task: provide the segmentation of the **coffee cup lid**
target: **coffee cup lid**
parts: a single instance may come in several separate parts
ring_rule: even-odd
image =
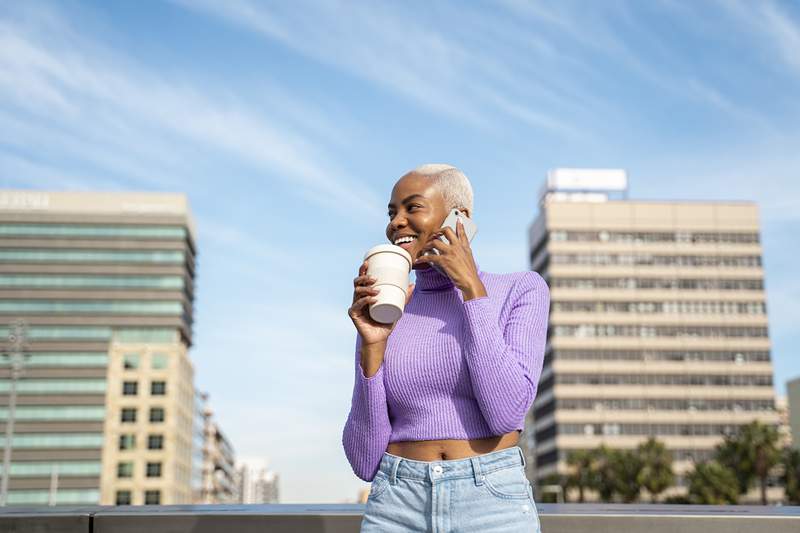
[[[392,244],[381,244],[374,247],[367,251],[364,257],[364,260],[367,260],[370,256],[378,253],[387,252],[391,252],[396,253],[404,257],[407,261],[409,265],[409,271],[413,265],[413,260],[410,254],[406,250],[399,246]]]

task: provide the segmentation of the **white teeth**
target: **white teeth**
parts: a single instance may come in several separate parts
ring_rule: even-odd
[[[417,238],[408,236],[406,237],[402,237],[397,239],[394,244],[398,245],[402,243],[411,242]]]

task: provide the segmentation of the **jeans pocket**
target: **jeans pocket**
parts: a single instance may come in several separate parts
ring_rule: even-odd
[[[498,498],[507,499],[532,499],[530,482],[527,479],[521,466],[498,469],[484,474],[484,484],[489,492]]]
[[[387,475],[383,472],[379,470],[375,475],[371,483],[370,492],[367,499],[373,500],[381,495],[390,486],[390,481]]]

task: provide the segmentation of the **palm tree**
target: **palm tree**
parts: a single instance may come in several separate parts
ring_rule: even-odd
[[[619,474],[619,470],[615,466],[615,452],[603,444],[594,450],[595,460],[596,488],[602,501],[607,503],[612,501],[615,493],[618,488],[617,478]]]
[[[689,486],[688,495],[691,502],[697,504],[737,504],[739,489],[737,478],[731,470],[715,461],[696,464],[693,471],[688,474]]]
[[[782,459],[784,473],[783,478],[787,503],[795,505],[800,505],[800,451],[788,447],[783,450]]]
[[[647,441],[638,446],[637,451],[642,463],[637,482],[651,494],[651,502],[655,503],[657,496],[672,485],[674,481],[674,474],[672,470],[672,454],[668,451],[663,443],[658,441],[654,437],[650,437]]]
[[[721,443],[716,446],[714,455],[717,462],[726,467],[733,473],[736,479],[739,493],[743,494],[747,492],[754,478],[752,468],[748,465],[744,464],[746,454],[744,451],[742,442],[739,435],[726,435]]]
[[[755,420],[742,428],[736,436],[726,436],[725,440],[717,448],[717,457],[720,462],[735,472],[738,480],[740,493],[746,493],[752,481],[757,478],[759,484],[762,504],[767,505],[766,489],[769,472],[780,460],[780,450],[778,446],[779,436],[777,429]]]
[[[567,477],[567,487],[574,487],[578,489],[579,501],[582,504],[585,500],[585,489],[595,489],[597,485],[596,458],[596,453],[591,450],[571,450],[567,457],[567,463],[571,470]]]
[[[639,482],[639,478],[643,468],[643,462],[638,453],[632,450],[613,450],[610,457],[611,468],[614,474],[612,484],[614,488],[614,492],[618,494],[625,503],[630,503],[636,501],[640,494],[642,486]]]

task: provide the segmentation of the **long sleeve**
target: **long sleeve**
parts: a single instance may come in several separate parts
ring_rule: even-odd
[[[361,337],[357,335],[355,355],[355,378],[350,411],[343,430],[342,441],[346,456],[356,476],[365,481],[372,481],[377,471],[382,457],[387,448],[392,429],[389,418],[383,379],[384,363],[380,366],[376,374],[368,378],[364,374],[360,363]]]
[[[534,272],[527,272],[516,282],[509,299],[510,308],[507,320],[503,328],[498,324],[488,296],[468,300],[463,303],[466,327],[465,355],[474,393],[481,411],[490,429],[497,435],[513,431],[524,417],[534,400],[543,364],[550,300],[549,289],[541,276]]]

